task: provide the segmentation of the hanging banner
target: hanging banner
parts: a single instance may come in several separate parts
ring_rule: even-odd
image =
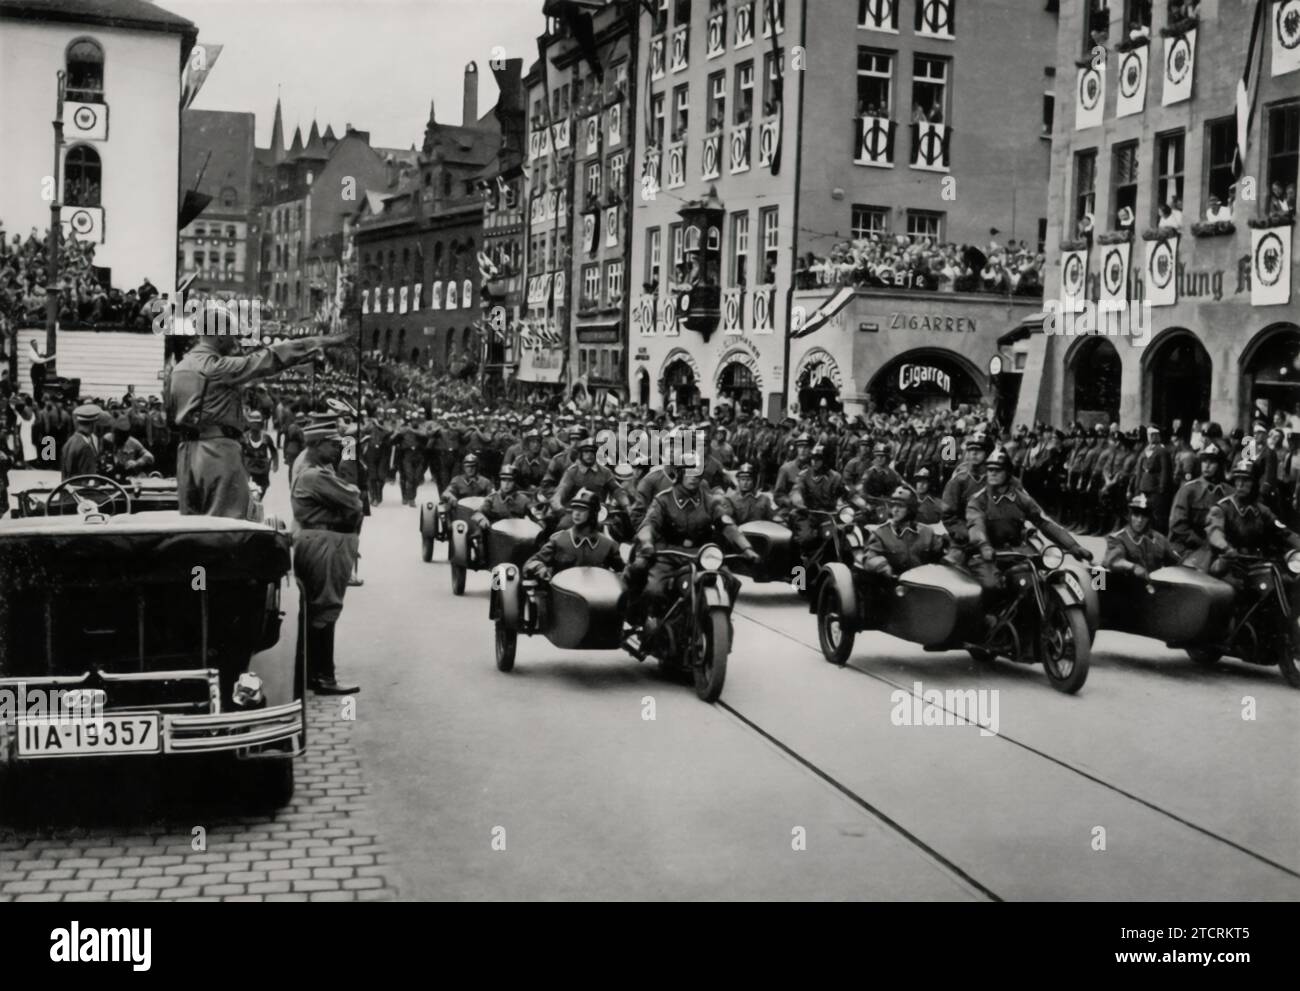
[[[1086,283],[1088,260],[1088,253],[1086,249],[1062,252],[1061,306],[1063,310],[1073,313],[1083,309],[1086,299]]]
[[[1076,85],[1076,130],[1099,126],[1102,122],[1104,95],[1104,64],[1100,67],[1089,66],[1079,69]]]
[[[1166,106],[1190,99],[1193,81],[1195,55],[1196,29],[1192,29],[1180,36],[1165,39],[1164,66],[1164,83],[1162,93],[1162,105]]]
[[[638,329],[641,336],[653,336],[656,331],[656,305],[657,297],[652,294],[643,294],[638,298],[637,314]]]
[[[771,168],[775,159],[775,152],[779,139],[779,118],[774,117],[761,122],[759,126],[759,137],[758,160],[759,166]]]
[[[596,214],[592,213],[583,214],[583,226],[582,230],[583,246],[584,253],[590,253],[594,250],[596,242]]]
[[[387,312],[392,314],[395,310],[395,300],[396,296],[395,287],[389,287],[387,297]]]
[[[1127,307],[1128,297],[1128,276],[1131,245],[1128,241],[1121,243],[1101,246],[1101,287],[1099,295],[1099,303],[1112,303],[1119,307]],[[1116,311],[1099,317],[1097,323],[1099,332],[1103,332],[1103,321],[1107,323],[1104,332],[1110,333],[1109,321],[1121,319],[1120,312]],[[1116,327],[1114,332],[1118,333],[1120,328]]]
[[[1125,117],[1143,112],[1146,92],[1149,46],[1144,45],[1124,53],[1120,56],[1116,110],[1116,117]]]
[[[1167,239],[1146,242],[1145,280],[1147,289],[1146,300],[1153,306],[1169,306],[1177,303],[1177,287],[1176,283],[1177,257],[1179,238],[1175,235]]]
[[[1285,305],[1290,299],[1291,244],[1294,228],[1288,225],[1265,229],[1251,229],[1252,252],[1251,289],[1251,306]]]
[[[607,208],[605,215],[605,236],[604,243],[606,247],[617,247],[619,243],[619,208],[616,206]]]
[[[553,295],[552,297],[554,306],[557,310],[565,304],[565,282],[564,277],[565,273],[561,271],[557,271],[553,277]]]
[[[735,335],[741,334],[742,289],[729,289],[724,292],[723,299],[723,324],[724,334]]]
[[[897,0],[863,0],[860,6],[859,26],[867,29],[898,34],[898,19]]]
[[[585,154],[589,156],[599,154],[600,122],[600,117],[598,113],[587,118],[585,122]]]
[[[557,151],[568,150],[570,143],[570,119],[566,117],[552,126],[552,146]]]
[[[442,308],[443,284],[441,280],[437,280],[432,283],[431,289],[430,308],[436,310]]]
[[[65,136],[68,141],[83,140],[107,140],[108,105],[98,103],[83,103],[70,101],[64,103]]]
[[[369,289],[362,290],[361,302],[362,306],[361,311],[363,315],[370,313],[370,293]]]
[[[446,304],[446,309],[451,310],[458,308],[458,289],[457,284],[453,279],[447,283]]]
[[[465,308],[469,308],[473,306],[473,284],[471,279],[465,279],[462,286],[461,301],[461,306]]]
[[[1271,73],[1274,77],[1300,70],[1300,0],[1276,0],[1273,4],[1273,20]]]
[[[421,308],[422,283],[418,282],[414,284],[412,295],[412,310],[417,311]]]
[[[408,286],[404,285],[399,288],[399,313],[406,313],[408,309]]]
[[[708,135],[704,140],[704,145],[702,157],[701,176],[702,180],[712,180],[720,177],[720,149],[721,135]]]
[[[664,300],[659,312],[659,329],[661,334],[665,336],[678,336],[680,332],[677,315],[676,300],[670,295]]]
[[[752,320],[754,332],[762,334],[773,332],[773,307],[774,287],[770,286],[755,288],[752,297]]]
[[[608,147],[613,148],[621,146],[622,140],[622,105],[616,104],[608,109]]]
[[[945,125],[931,122],[913,124],[913,146],[910,166],[915,169],[942,172],[949,172],[949,145],[950,131]]]

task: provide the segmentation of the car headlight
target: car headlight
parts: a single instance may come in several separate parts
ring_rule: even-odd
[[[1046,545],[1041,552],[1040,558],[1044,567],[1049,570],[1054,570],[1060,567],[1064,562],[1064,553],[1059,546],[1052,545]]]
[[[710,544],[702,548],[699,554],[699,564],[703,569],[711,571],[716,571],[720,569],[724,562],[724,552],[716,545]]]
[[[1286,556],[1286,564],[1288,571],[1292,574],[1300,574],[1300,550],[1292,550]]]
[[[844,524],[852,524],[856,518],[856,513],[853,507],[849,506],[844,506],[839,510],[838,515],[839,521]]]

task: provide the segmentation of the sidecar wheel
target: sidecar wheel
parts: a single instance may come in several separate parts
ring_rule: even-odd
[[[1300,688],[1300,644],[1294,636],[1287,641],[1285,647],[1279,652],[1279,666],[1283,677],[1287,684],[1294,688]]]
[[[995,655],[990,651],[979,648],[969,648],[968,652],[972,658],[977,664],[984,665],[991,665],[995,660]]]
[[[434,548],[434,538],[430,536],[422,537],[422,558],[423,562],[427,563],[432,561]]]
[[[1188,657],[1196,664],[1202,667],[1209,668],[1216,667],[1219,663],[1222,657],[1222,652],[1208,648],[1187,648]]]
[[[1086,680],[1090,662],[1091,643],[1085,615],[1080,607],[1066,608],[1054,606],[1044,618],[1045,633],[1038,638],[1037,649],[1050,682],[1059,691],[1069,694],[1077,693]]]
[[[512,671],[514,667],[517,647],[517,633],[499,621],[495,625],[495,641],[496,665],[499,671],[506,672]]]
[[[727,663],[731,642],[730,630],[726,610],[713,608],[708,614],[696,638],[693,672],[696,694],[703,702],[714,703],[720,697],[725,680]]]
[[[819,640],[823,656],[830,662],[842,667],[852,654],[856,633],[845,627],[842,604],[838,593],[831,581],[825,581],[819,594],[817,611]]]
[[[462,596],[464,592],[465,588],[467,572],[465,568],[453,564],[450,566],[451,574],[451,584],[453,595],[458,596]]]

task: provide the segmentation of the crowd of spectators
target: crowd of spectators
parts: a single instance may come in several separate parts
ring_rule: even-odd
[[[805,254],[796,271],[796,287],[802,289],[843,286],[866,287],[898,287],[946,292],[974,292],[1041,297],[1046,256],[1031,249],[1027,242],[1012,239],[1003,244],[991,240],[986,248],[938,242],[931,238],[871,233],[866,238],[838,243],[825,258]]]

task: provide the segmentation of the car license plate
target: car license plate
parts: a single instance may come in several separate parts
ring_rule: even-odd
[[[80,720],[53,718],[20,719],[17,724],[18,736],[17,756],[21,758],[50,758],[76,756],[157,753],[161,752],[160,721],[158,714],[139,715],[108,715]]]

